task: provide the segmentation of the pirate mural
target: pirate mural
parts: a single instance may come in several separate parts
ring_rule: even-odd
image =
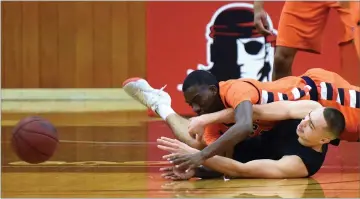
[[[199,64],[197,67],[198,70],[208,70],[217,77],[218,81],[223,81],[231,79],[244,78],[253,78],[262,81],[271,81],[272,71],[274,57],[274,47],[271,45],[273,40],[260,34],[256,29],[253,23],[254,14],[253,9],[253,4],[245,3],[232,3],[223,6],[216,10],[207,26],[205,35],[207,40],[207,65]],[[277,31],[273,29],[273,24],[269,16],[267,18],[270,28],[276,36]],[[181,91],[182,85],[178,85],[178,90]],[[188,69],[187,74],[193,71],[192,69]]]

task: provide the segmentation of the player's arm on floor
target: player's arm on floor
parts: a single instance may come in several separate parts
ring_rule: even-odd
[[[194,177],[202,178],[203,179],[207,179],[218,178],[223,176],[223,174],[214,170],[212,170],[206,167],[202,166],[195,168],[195,173]]]
[[[205,161],[203,165],[209,168],[224,174],[228,176],[235,177],[265,178],[299,178],[308,176],[308,172],[306,167],[300,157],[293,155],[291,156],[285,156],[279,160],[275,160],[263,159],[255,160],[245,163],[241,163],[237,161],[224,157],[216,156]]]

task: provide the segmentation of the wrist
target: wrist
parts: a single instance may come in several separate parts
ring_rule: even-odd
[[[195,168],[195,173],[194,177],[196,177],[204,179],[218,178],[222,176],[224,174],[214,171],[213,171],[203,166],[198,166],[200,167]]]
[[[262,1],[254,1],[254,11],[259,11],[263,10],[263,6],[264,2]]]
[[[209,154],[206,150],[206,147],[204,150],[202,150],[199,152],[202,160],[205,161],[207,158],[208,160]]]
[[[211,123],[211,116],[210,119],[206,113],[205,115],[198,116],[201,118],[199,118],[200,120],[198,121],[202,122],[199,124],[204,127],[209,124]]]
[[[194,154],[196,153],[201,152],[200,150],[193,148],[192,149],[191,153]]]

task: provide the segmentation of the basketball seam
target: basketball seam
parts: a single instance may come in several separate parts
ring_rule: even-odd
[[[38,121],[42,121],[42,119],[37,119],[39,120],[32,120],[21,125],[22,126],[17,127],[17,131],[16,131],[12,134],[15,134],[24,126],[30,123]]]
[[[44,133],[41,133],[36,131],[30,130],[24,128],[21,130],[25,131],[37,134],[43,135],[56,141],[57,142],[58,142],[58,138],[55,138]]]
[[[47,154],[39,150],[31,144],[25,139],[20,136],[17,136],[17,138],[21,139],[24,143],[28,144],[29,147],[34,150],[38,152],[43,155],[47,156],[51,156],[51,154]]]

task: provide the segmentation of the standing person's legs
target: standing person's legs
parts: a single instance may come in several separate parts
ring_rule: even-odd
[[[360,74],[360,60],[359,43],[360,38],[359,27],[357,26],[357,22],[359,19],[359,2],[349,2],[350,4],[349,8],[342,8],[338,2],[334,2],[329,5],[337,11],[340,18],[341,24],[342,24],[341,29],[342,34],[339,43],[340,54],[341,60],[341,75],[350,82],[355,85],[360,86],[360,80],[356,74]]]
[[[350,4],[350,12],[352,16],[352,18],[355,23],[354,38],[354,42],[357,52],[358,57],[360,60],[360,2],[358,1],[351,1]]]
[[[298,50],[314,53],[320,53],[321,49],[321,38],[326,22],[329,10],[329,8],[325,2],[310,2],[286,1],[283,8],[280,18],[278,30],[278,35],[276,41],[276,46],[274,62],[274,69],[272,81],[288,76],[292,75],[292,65],[296,54]]]

